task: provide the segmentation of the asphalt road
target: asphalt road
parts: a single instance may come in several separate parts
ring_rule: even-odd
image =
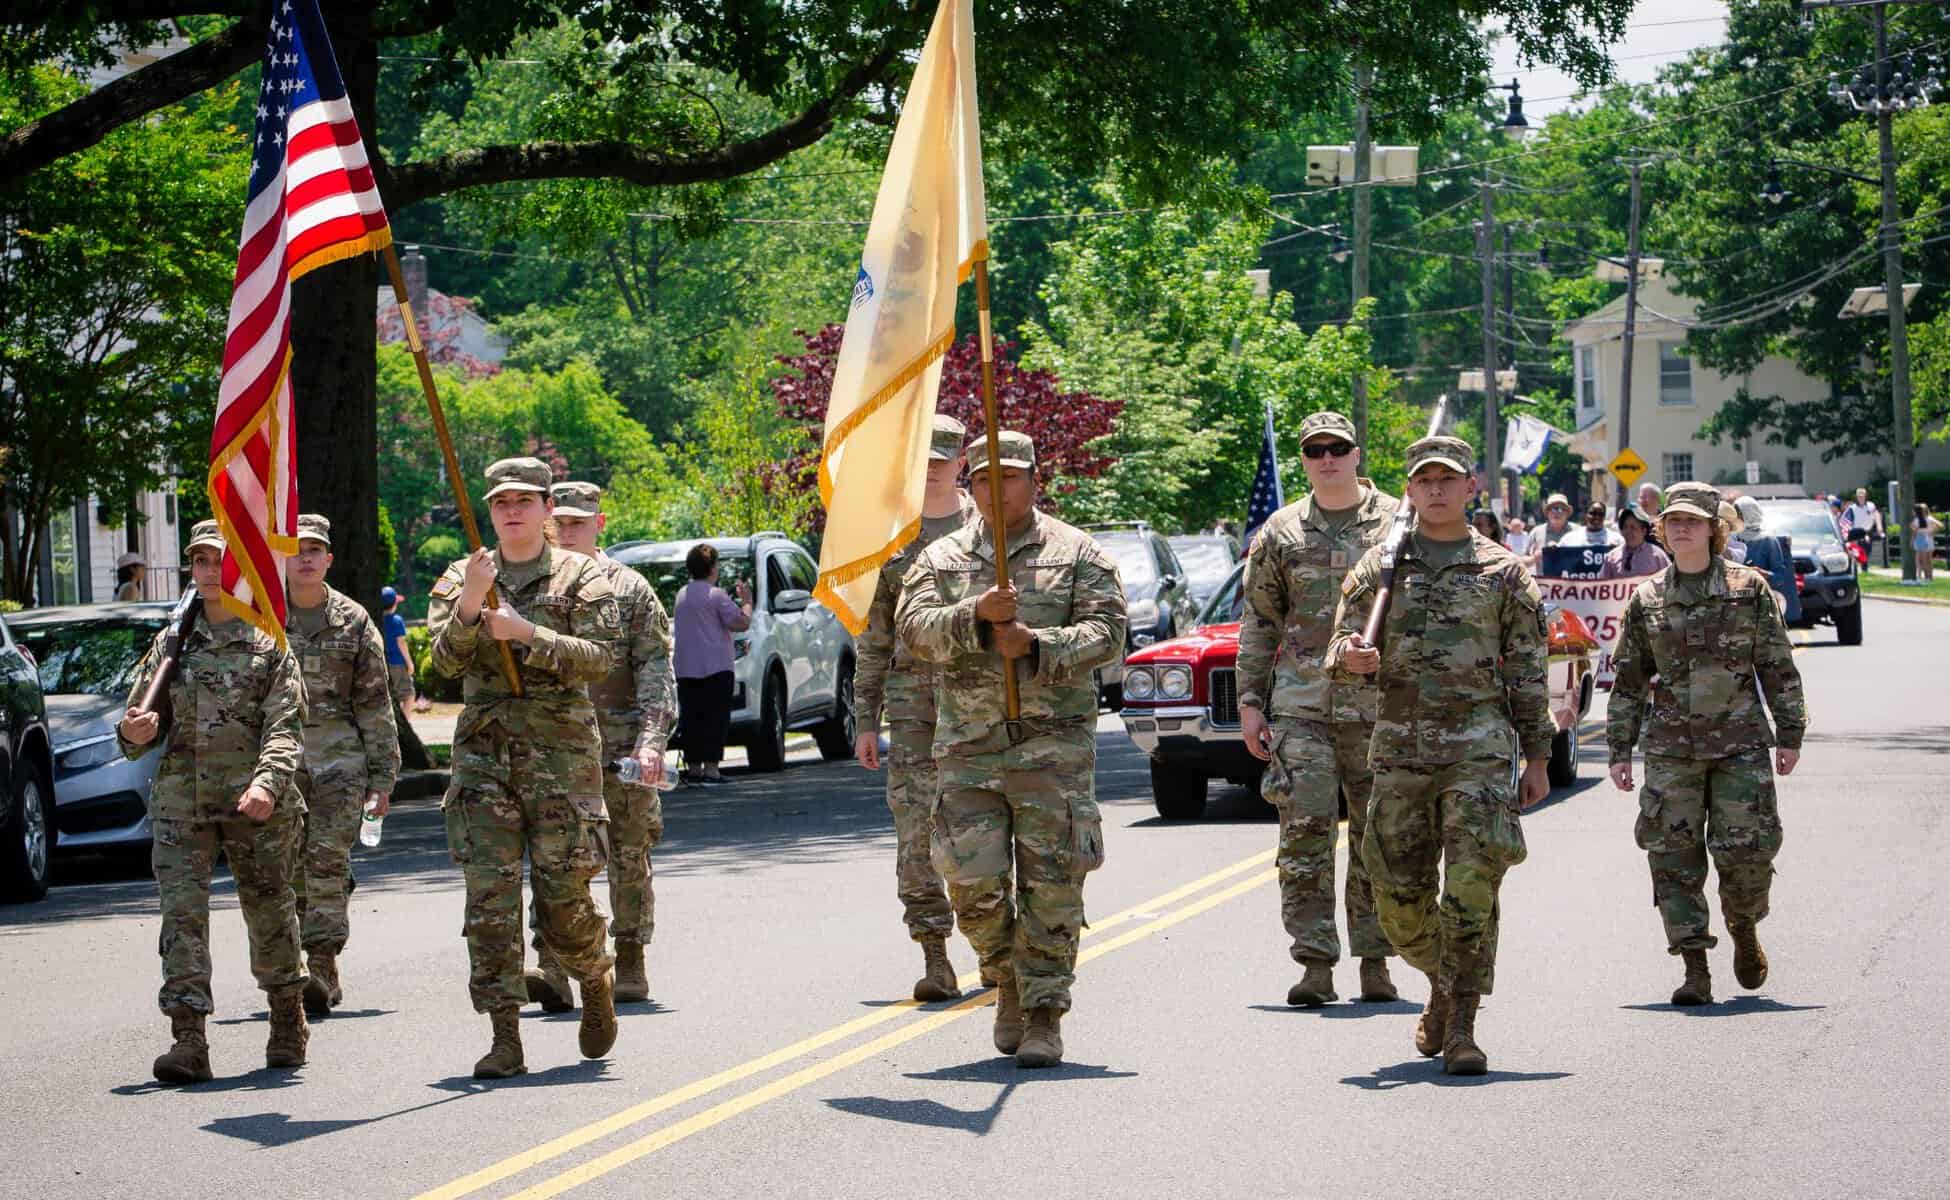
[[[460,889],[430,803],[396,809],[382,847],[361,857],[343,1010],[314,1028],[310,1065],[295,1074],[262,1070],[263,1010],[227,885],[216,918],[215,1082],[162,1090],[147,1075],[168,1034],[156,1007],[154,884],[83,868],[44,905],[0,910],[0,1115],[10,1196],[543,1197],[900,1197],[1028,1192],[1065,1198],[1246,1195],[1904,1197],[1949,1195],[1940,1143],[1950,1108],[1942,997],[1950,992],[1950,912],[1936,892],[1949,851],[1944,678],[1950,671],[1950,611],[1877,603],[1861,649],[1837,649],[1826,630],[1800,655],[1815,724],[1801,768],[1781,786],[1788,835],[1765,937],[1774,975],[1758,996],[1737,992],[1726,942],[1713,956],[1720,1005],[1682,1012],[1665,1003],[1680,971],[1666,953],[1631,827],[1636,805],[1601,779],[1601,754],[1587,755],[1584,779],[1526,819],[1531,858],[1507,879],[1498,985],[1479,1022],[1493,1072],[1481,1081],[1447,1080],[1409,1041],[1424,982],[1405,978],[1403,1003],[1288,1010],[1283,994],[1296,977],[1278,920],[1271,819],[1235,790],[1198,823],[1164,824],[1151,811],[1142,761],[1107,721],[1099,760],[1110,860],[1088,885],[1091,920],[1062,1069],[1021,1073],[989,1048],[987,994],[922,1010],[902,1001],[920,964],[897,919],[889,825],[876,778],[851,765],[798,761],[784,774],[671,797],[666,845],[656,855],[660,926],[651,957],[655,1003],[626,1009],[617,1051],[602,1063],[577,1058],[573,1017],[523,1020],[530,1076],[490,1086],[469,1078],[488,1028],[467,1006]]]

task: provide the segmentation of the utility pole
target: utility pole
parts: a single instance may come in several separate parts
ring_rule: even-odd
[[[1373,69],[1363,61],[1354,67],[1353,76],[1356,98],[1354,145],[1353,237],[1352,302],[1355,307],[1369,295],[1369,273],[1372,220],[1371,158],[1373,150],[1370,126]],[[1365,446],[1367,439],[1368,409],[1368,381],[1365,371],[1357,371],[1353,381],[1352,400],[1352,418],[1358,442]]]
[[[1887,45],[1887,4],[1876,4],[1874,14],[1878,102],[1876,106],[1881,185],[1882,246],[1890,335],[1892,400],[1894,408],[1893,453],[1900,503],[1897,513],[1885,514],[1885,536],[1901,536],[1902,576],[1906,582],[1918,579],[1917,557],[1907,532],[1907,506],[1914,503],[1914,443],[1895,159],[1892,128],[1896,97],[1891,92],[1891,67]],[[1896,529],[1887,529],[1891,518],[1899,521]]]
[[[1480,183],[1482,214],[1480,232],[1482,259],[1482,359],[1484,374],[1484,446],[1483,453],[1488,491],[1494,497],[1501,489],[1499,442],[1497,359],[1496,349],[1494,181],[1486,176]]]
[[[1512,224],[1506,223],[1501,227],[1502,239],[1502,324],[1503,332],[1501,361],[1506,362],[1514,376],[1521,376],[1516,357],[1519,335],[1515,311],[1514,290],[1514,261],[1512,255]],[[1521,482],[1513,471],[1507,480],[1502,481],[1506,499],[1506,514],[1517,512],[1520,505]],[[1513,386],[1513,394],[1520,390]]]
[[[1630,417],[1638,283],[1640,271],[1641,185],[1642,163],[1635,160],[1630,163],[1630,213],[1628,231],[1626,298],[1622,338],[1622,359],[1620,379],[1619,416],[1619,453],[1630,448]],[[1616,503],[1621,506],[1626,502],[1626,487],[1613,476]]]

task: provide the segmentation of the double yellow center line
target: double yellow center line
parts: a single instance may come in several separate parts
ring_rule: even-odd
[[[419,1195],[413,1200],[458,1200],[647,1121],[667,1111],[811,1055],[875,1027],[907,1017],[914,1018],[887,1033],[733,1097],[671,1125],[654,1130],[589,1161],[542,1180],[515,1194],[515,1200],[535,1200],[555,1196],[824,1078],[947,1025],[993,1003],[993,990],[986,990],[945,1009],[923,1010],[917,1002],[906,1000],[833,1027],[772,1052],[656,1096]],[[1079,966],[1170,928],[1276,879],[1272,851],[1267,849],[1098,921],[1085,932]],[[958,981],[964,989],[980,986],[979,974],[971,971]],[[1230,879],[1234,882],[1213,892],[1207,890]],[[1194,896],[1199,897],[1173,910],[1172,906]]]

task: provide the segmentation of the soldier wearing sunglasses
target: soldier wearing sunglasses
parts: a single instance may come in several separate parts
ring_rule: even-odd
[[[1247,750],[1268,764],[1261,788],[1281,816],[1278,852],[1282,918],[1304,976],[1287,994],[1291,1006],[1316,1007],[1337,999],[1331,970],[1342,954],[1335,916],[1335,832],[1340,799],[1346,798],[1350,863],[1343,891],[1351,951],[1361,960],[1360,999],[1390,1002],[1398,997],[1385,960],[1395,953],[1377,920],[1371,884],[1361,858],[1371,780],[1367,758],[1376,710],[1376,685],[1369,679],[1323,666],[1342,580],[1368,550],[1383,540],[1399,503],[1359,475],[1361,458],[1352,421],[1339,413],[1320,412],[1305,418],[1299,434],[1310,493],[1268,518],[1250,549],[1243,588],[1246,600],[1239,641],[1240,710]]]

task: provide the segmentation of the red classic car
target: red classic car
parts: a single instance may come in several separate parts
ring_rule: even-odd
[[[1138,650],[1125,659],[1122,716],[1126,732],[1149,759],[1155,807],[1168,820],[1192,820],[1204,812],[1209,780],[1216,778],[1243,785],[1257,795],[1264,765],[1246,751],[1240,732],[1237,669],[1242,563],[1201,611],[1192,633]],[[1575,727],[1589,709],[1594,687],[1593,661],[1601,647],[1577,614],[1547,605],[1550,640],[1549,676],[1552,714],[1558,730],[1548,768],[1551,784],[1564,787],[1577,779],[1580,756]]]

